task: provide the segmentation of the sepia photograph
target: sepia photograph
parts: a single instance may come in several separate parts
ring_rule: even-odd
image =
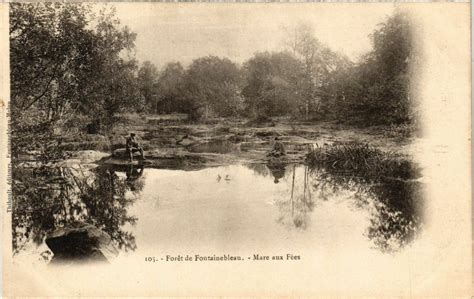
[[[136,3],[60,2],[11,3],[2,7],[8,17],[9,104],[8,117],[9,192],[4,214],[11,219],[3,229],[12,271],[22,269],[15,275],[7,273],[3,281],[12,294],[32,295],[215,296],[418,296],[429,294],[434,284],[453,296],[471,295],[470,229],[470,129],[463,124],[470,124],[469,73],[452,76],[463,63],[469,69],[469,4],[434,5],[438,17],[445,11],[447,25],[439,36],[452,36],[455,27],[463,38],[454,56],[442,46],[432,53],[426,40],[437,41],[422,24],[431,9],[392,3],[388,4]],[[427,85],[441,88],[454,80],[465,89],[447,88],[440,103],[425,92]],[[454,191],[449,198],[437,199],[436,186]],[[453,152],[463,168],[456,172],[448,167]],[[429,59],[439,61],[440,70],[425,71]],[[450,274],[441,282],[429,275],[438,272]],[[432,264],[447,258],[457,259],[448,266]],[[449,179],[439,179],[438,173],[451,174]],[[429,129],[438,122],[443,130]],[[456,241],[454,232],[467,237]],[[451,206],[469,213],[466,217]]]

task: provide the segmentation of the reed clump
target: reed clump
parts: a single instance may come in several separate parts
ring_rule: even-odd
[[[392,178],[408,180],[420,178],[421,174],[420,168],[417,165],[406,158],[396,153],[383,151],[367,143],[357,142],[318,146],[310,150],[306,157],[306,161],[309,166],[315,168],[324,168],[326,171],[334,173],[341,173],[363,177],[369,179]]]

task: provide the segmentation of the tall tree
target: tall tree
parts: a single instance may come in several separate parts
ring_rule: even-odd
[[[85,83],[80,90],[82,99],[81,104],[81,111],[89,115],[93,115],[96,121],[110,125],[115,114],[120,112],[127,108],[135,109],[140,107],[140,97],[136,75],[138,67],[137,62],[131,55],[131,51],[134,49],[136,36],[126,25],[122,27],[120,21],[115,15],[115,7],[106,7],[100,11],[98,18],[93,22],[97,24],[95,27],[94,32],[95,41],[93,51],[94,55],[90,65],[90,73]]]
[[[187,112],[186,106],[183,100],[183,85],[185,73],[185,70],[182,65],[178,62],[173,62],[167,64],[164,69],[161,73],[158,80],[159,100],[158,110],[160,113],[183,112]]]
[[[314,28],[310,25],[306,23],[299,23],[294,26],[286,28],[286,35],[284,42],[286,47],[296,58],[300,60],[303,66],[304,74],[300,84],[300,91],[304,101],[304,113],[307,119],[311,113],[318,113],[327,112],[330,101],[336,96],[328,91],[327,86],[329,85],[333,75],[337,72],[349,66],[350,62],[348,58],[332,50],[321,42],[314,34]]]
[[[244,64],[244,70],[246,74],[246,81],[242,92],[245,97],[245,101],[248,113],[254,117],[263,117],[292,114],[302,110],[304,104],[302,101],[301,84],[303,84],[304,74],[303,65],[291,54],[287,52],[279,52],[273,53],[266,52],[262,53],[257,53]]]
[[[159,98],[158,89],[158,76],[159,76],[157,68],[149,61],[145,61],[142,65],[138,71],[138,83],[141,96],[143,100],[140,104],[139,110],[148,110],[146,111],[157,113],[158,107]]]
[[[63,120],[77,112],[82,112],[93,118],[103,119],[111,116],[127,103],[133,102],[135,83],[136,62],[123,54],[133,48],[135,36],[127,27],[121,27],[113,9],[102,9],[97,18],[91,8],[91,4],[53,2],[55,3],[12,3],[10,7],[10,40],[12,100],[11,104],[13,119],[19,119],[26,113],[36,111],[43,121],[53,121]]]
[[[11,99],[13,116],[18,117],[28,109],[35,105],[43,109],[48,119],[58,118],[65,108],[73,102],[78,100],[78,92],[82,78],[86,77],[88,62],[94,54],[92,50],[94,42],[94,33],[86,28],[90,11],[90,7],[83,4],[68,5],[57,2],[56,3],[34,4],[27,4],[11,3],[10,8],[10,47],[11,69]]]
[[[203,116],[206,118],[212,115],[221,116],[230,116],[237,115],[242,108],[243,102],[240,92],[241,87],[241,74],[238,66],[226,58],[221,58],[214,56],[209,56],[195,59],[189,67],[186,73],[184,86],[185,97],[189,102],[194,104],[192,113],[198,113],[191,116]]]
[[[373,46],[373,50],[363,57],[362,61],[351,70],[352,81],[346,81],[344,90],[346,110],[354,117],[359,118],[361,122],[368,124],[400,124],[414,121],[416,117],[415,112],[411,108],[411,104],[409,87],[410,83],[410,63],[413,59],[412,54],[412,36],[409,17],[403,13],[397,12],[378,27],[371,35]]]

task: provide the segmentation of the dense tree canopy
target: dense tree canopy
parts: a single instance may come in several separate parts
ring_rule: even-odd
[[[211,115],[220,116],[236,116],[240,111],[242,107],[242,100],[240,95],[241,75],[238,66],[226,58],[221,58],[213,56],[209,56],[201,58],[195,59],[189,67],[186,73],[184,85],[185,98],[194,111],[198,111],[200,115],[207,117]]]
[[[286,29],[286,33],[285,44],[288,50],[301,62],[303,75],[299,86],[299,90],[304,110],[300,111],[306,118],[311,117],[321,117],[321,115],[329,113],[334,100],[337,96],[336,91],[329,87],[334,80],[339,80],[338,75],[343,70],[347,69],[351,64],[349,59],[345,56],[333,51],[325,45],[315,36],[313,28],[307,24],[300,23],[295,26]]]
[[[33,4],[14,4],[10,5],[10,42],[12,106],[12,113],[17,116],[34,105],[43,106],[48,118],[53,118],[78,98],[81,80],[85,79],[90,71],[88,63],[93,59],[94,32],[86,28],[88,22],[87,17],[90,8],[79,4],[72,6],[59,3]],[[68,84],[64,84],[66,80]]]
[[[373,41],[373,50],[366,55],[360,63],[344,72],[341,78],[333,84],[335,88],[344,92],[344,100],[339,103],[339,107],[352,118],[356,119],[366,124],[396,124],[414,122],[416,112],[411,109],[410,92],[409,88],[410,80],[410,62],[412,58],[412,39],[409,19],[405,14],[397,13],[377,28],[371,36]]]
[[[184,83],[185,70],[182,65],[178,62],[175,62],[167,64],[161,73],[158,80],[158,90],[159,96],[158,113],[186,112],[185,103],[182,94],[183,83]]]
[[[13,115],[19,116],[30,108],[36,108],[43,112],[48,120],[56,120],[74,111],[93,112],[95,116],[105,118],[121,110],[127,101],[138,95],[134,89],[135,85],[134,71],[137,63],[132,59],[123,59],[121,55],[124,51],[133,49],[135,35],[125,27],[120,27],[120,23],[114,16],[114,10],[102,10],[97,17],[92,12],[90,4],[68,4],[57,2],[52,3],[19,4],[15,3],[10,6],[10,29],[12,108]]]
[[[178,62],[167,63],[161,70],[147,60],[139,67],[132,55],[136,35],[116,19],[113,7],[97,11],[91,4],[37,3],[32,4],[11,4],[10,21],[12,104],[12,114],[17,121],[25,114],[41,122],[65,121],[80,114],[96,124],[111,124],[114,116],[123,111],[146,113],[188,113],[194,121],[203,118],[244,116],[249,118],[285,115],[305,119],[334,119],[368,125],[412,122],[416,114],[410,109],[409,86],[409,69],[412,52],[410,24],[407,16],[397,12],[372,33],[373,49],[356,63],[331,49],[318,40],[310,26],[302,24],[287,28],[284,51],[257,53],[240,66],[225,58],[210,56],[197,58],[186,68]]]
[[[113,9],[107,7],[94,14],[92,5],[80,3],[55,3],[11,3],[10,8],[11,107],[12,149],[14,155],[31,149],[46,148],[45,142],[50,142],[54,129],[68,128],[71,120],[82,115],[86,123],[82,122],[83,127],[90,121],[98,126],[111,124],[115,114],[127,109],[136,109],[140,96],[136,78],[137,62],[126,53],[134,48],[135,35],[126,27],[121,27]],[[26,131],[35,133],[30,136]]]
[[[138,71],[138,84],[141,97],[137,110],[141,112],[144,111],[148,111],[157,113],[157,109],[159,101],[158,88],[158,78],[159,74],[157,68],[149,61],[145,61]]]
[[[270,116],[285,115],[298,110],[301,105],[301,86],[304,80],[303,65],[295,57],[288,53],[283,52],[279,53],[257,53],[255,56],[245,63],[244,68],[246,75],[246,83],[243,89],[243,93],[247,107],[248,113],[255,116]]]

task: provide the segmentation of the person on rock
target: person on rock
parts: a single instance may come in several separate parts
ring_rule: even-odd
[[[138,151],[141,155],[141,158],[144,159],[144,154],[143,149],[139,144],[136,139],[136,137],[135,133],[130,133],[130,135],[126,140],[126,151],[130,158],[130,162],[134,161],[133,160],[133,153]]]
[[[272,149],[268,154],[268,156],[273,157],[281,157],[286,155],[286,152],[283,143],[281,142],[279,137],[276,137],[274,141],[274,144]]]

